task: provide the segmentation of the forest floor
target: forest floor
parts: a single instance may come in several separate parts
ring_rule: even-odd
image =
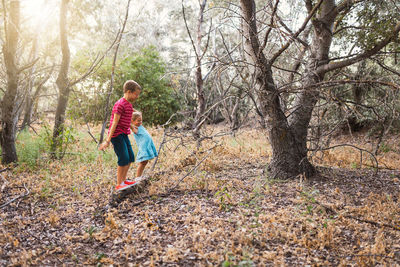
[[[50,161],[44,153],[33,166],[23,164],[0,173],[0,266],[34,265],[47,266],[75,265],[174,266],[387,266],[400,265],[400,174],[400,155],[395,136],[385,139],[378,158],[380,169],[372,169],[373,162],[367,155],[361,163],[359,150],[349,147],[339,147],[314,158],[314,164],[318,166],[319,175],[310,181],[300,176],[290,181],[266,179],[266,166],[271,155],[267,139],[261,130],[242,129],[235,136],[225,135],[204,141],[200,149],[183,133],[171,133],[164,145],[154,171],[150,173],[152,162],[146,171],[151,175],[150,184],[144,193],[131,196],[115,208],[106,208],[114,182],[115,158],[111,148],[105,153],[96,151],[96,145],[87,134],[78,134],[65,157],[59,161]],[[348,143],[372,150],[374,140],[355,135],[338,137],[337,143]],[[33,134],[31,138],[19,139],[19,147],[32,147],[40,137]],[[150,129],[157,147],[163,139],[163,129]],[[222,135],[215,129],[208,129],[208,135]]]

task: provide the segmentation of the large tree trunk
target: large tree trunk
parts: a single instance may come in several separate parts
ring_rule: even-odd
[[[341,12],[350,12],[351,6],[362,1],[345,0],[336,5],[335,0],[321,0],[314,4],[312,0],[304,0],[309,14],[303,24],[288,42],[284,45],[267,61],[262,51],[268,40],[268,30],[262,47],[260,46],[256,22],[255,0],[240,0],[244,21],[242,25],[245,39],[245,54],[254,71],[261,109],[267,120],[267,128],[273,152],[270,168],[272,177],[286,178],[301,174],[308,176],[315,174],[315,169],[307,158],[307,139],[308,129],[314,108],[319,98],[319,92],[316,85],[324,80],[325,74],[330,71],[348,66],[372,56],[378,52],[389,43],[395,40],[400,30],[400,21],[395,25],[390,35],[376,43],[373,47],[356,55],[340,61],[330,62],[329,54],[333,36],[333,28],[335,21]],[[304,88],[296,96],[294,103],[293,111],[287,120],[279,104],[279,93],[275,86],[271,68],[274,62],[289,46],[305,28],[309,21],[312,21],[313,31],[313,39],[310,47],[309,58],[307,62],[306,73],[303,83]],[[272,11],[272,17],[276,10]]]
[[[70,89],[68,75],[70,60],[70,51],[68,43],[67,34],[67,20],[68,4],[69,0],[62,0],[61,4],[60,13],[60,38],[62,54],[62,61],[58,76],[56,82],[59,89],[59,94],[55,117],[55,122],[53,132],[53,137],[51,150],[53,157],[57,157],[57,149],[60,145],[60,136],[62,137],[64,130],[65,115],[69,97]]]
[[[271,65],[266,58],[261,48],[257,34],[255,4],[254,0],[241,0],[241,4],[244,20],[242,24],[245,41],[244,46],[246,58],[253,67],[253,75],[255,75],[257,88],[256,90],[260,104],[260,109],[266,120],[267,130],[273,153],[271,161],[269,165],[270,176],[275,178],[286,179],[302,174],[309,176],[314,175],[315,170],[308,160],[306,151],[303,145],[306,140],[297,139],[289,125],[280,103],[279,94],[274,82]]]
[[[17,56],[16,54],[19,36],[20,10],[20,2],[16,0],[10,2],[9,15],[9,21],[7,21],[5,29],[6,33],[6,40],[3,49],[4,60],[6,68],[7,78],[7,89],[3,97],[1,105],[1,125],[2,127],[0,135],[0,139],[2,150],[2,163],[7,164],[18,161],[15,144],[16,132],[18,117],[18,95],[19,73],[17,65]],[[5,5],[3,10],[7,10]],[[6,16],[4,20],[8,19]]]

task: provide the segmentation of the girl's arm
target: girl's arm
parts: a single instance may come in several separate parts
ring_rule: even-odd
[[[132,131],[136,134],[138,133],[138,127],[136,126],[132,123],[131,123],[130,127]]]
[[[120,114],[115,113],[114,116],[110,129],[109,133],[106,140],[99,146],[99,150],[105,150],[109,145],[111,141],[111,138],[115,131],[121,116]]]

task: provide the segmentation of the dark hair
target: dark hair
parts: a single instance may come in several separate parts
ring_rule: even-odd
[[[142,90],[141,86],[136,82],[132,80],[128,80],[124,83],[123,88],[125,94],[128,90],[129,91],[133,92],[137,90]]]

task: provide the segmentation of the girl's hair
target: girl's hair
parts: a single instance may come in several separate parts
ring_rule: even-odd
[[[139,111],[134,111],[132,114],[132,121],[136,120],[137,118],[142,117],[142,113]]]

